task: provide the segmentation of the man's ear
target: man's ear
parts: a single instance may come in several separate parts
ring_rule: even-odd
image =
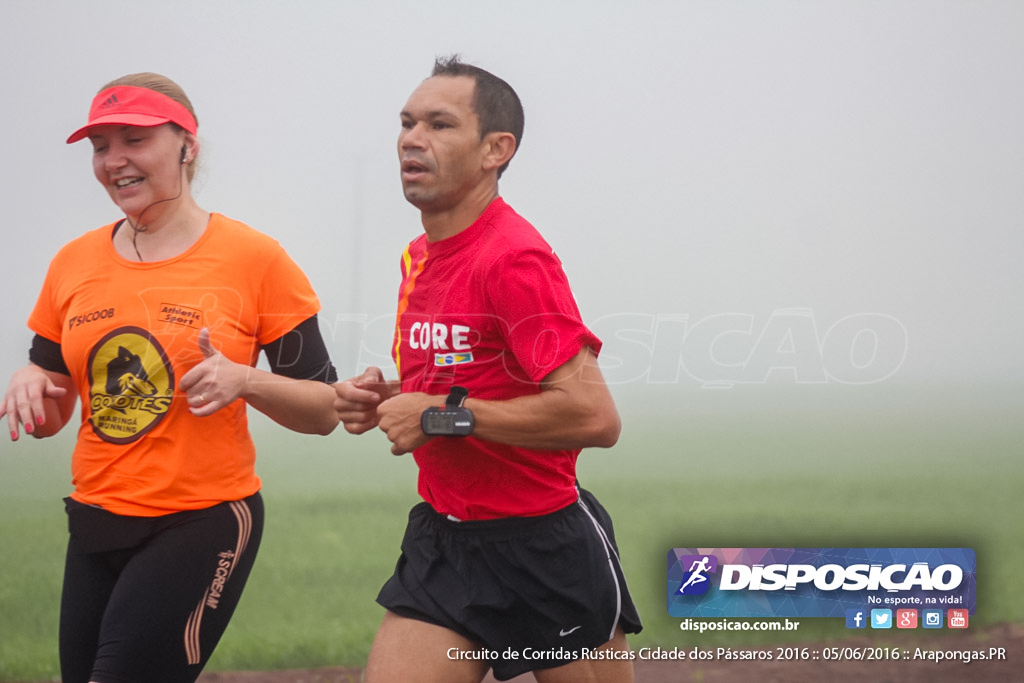
[[[483,160],[483,168],[488,171],[498,169],[510,160],[516,151],[516,142],[513,134],[506,132],[493,132],[486,135],[483,142],[485,149]]]

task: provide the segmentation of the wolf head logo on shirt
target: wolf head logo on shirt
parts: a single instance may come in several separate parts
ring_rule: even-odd
[[[156,393],[156,388],[149,380],[148,375],[142,365],[140,357],[123,346],[119,346],[116,357],[107,364],[106,392],[111,395],[126,395],[151,396]]]
[[[164,350],[155,337],[142,328],[128,326],[116,329],[106,335],[94,346],[89,358],[90,414],[89,421],[94,432],[105,441],[120,444],[131,443],[152,429],[164,419],[171,405],[175,385],[173,368]]]

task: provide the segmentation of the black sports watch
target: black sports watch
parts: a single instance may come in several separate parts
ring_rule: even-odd
[[[421,415],[421,428],[426,435],[433,436],[467,436],[473,432],[475,422],[473,414],[469,409],[463,407],[463,403],[468,395],[468,389],[461,386],[452,386],[446,401],[444,408],[432,407],[427,408]]]

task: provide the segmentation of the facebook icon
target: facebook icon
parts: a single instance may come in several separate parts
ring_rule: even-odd
[[[846,609],[846,627],[860,629],[866,628],[866,621],[865,610],[861,609]]]

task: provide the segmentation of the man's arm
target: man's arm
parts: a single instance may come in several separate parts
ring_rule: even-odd
[[[621,423],[614,402],[601,374],[594,352],[587,346],[573,358],[542,379],[540,394],[495,401],[468,397],[463,405],[474,413],[475,425],[473,435],[478,438],[508,445],[539,450],[572,450],[588,447],[610,447],[616,443],[621,429]],[[410,452],[432,438],[424,434],[420,425],[421,414],[427,407],[443,405],[444,397],[419,393],[408,393],[395,396],[381,403],[378,409],[379,425],[393,443],[392,453],[399,455]]]
[[[490,401],[468,398],[463,405],[474,412],[476,424],[474,435],[482,439],[519,447],[541,450],[571,450],[588,447],[611,447],[617,442],[621,429],[621,422],[612,397],[605,383],[593,351],[588,346],[542,380],[540,394],[499,401]]]

